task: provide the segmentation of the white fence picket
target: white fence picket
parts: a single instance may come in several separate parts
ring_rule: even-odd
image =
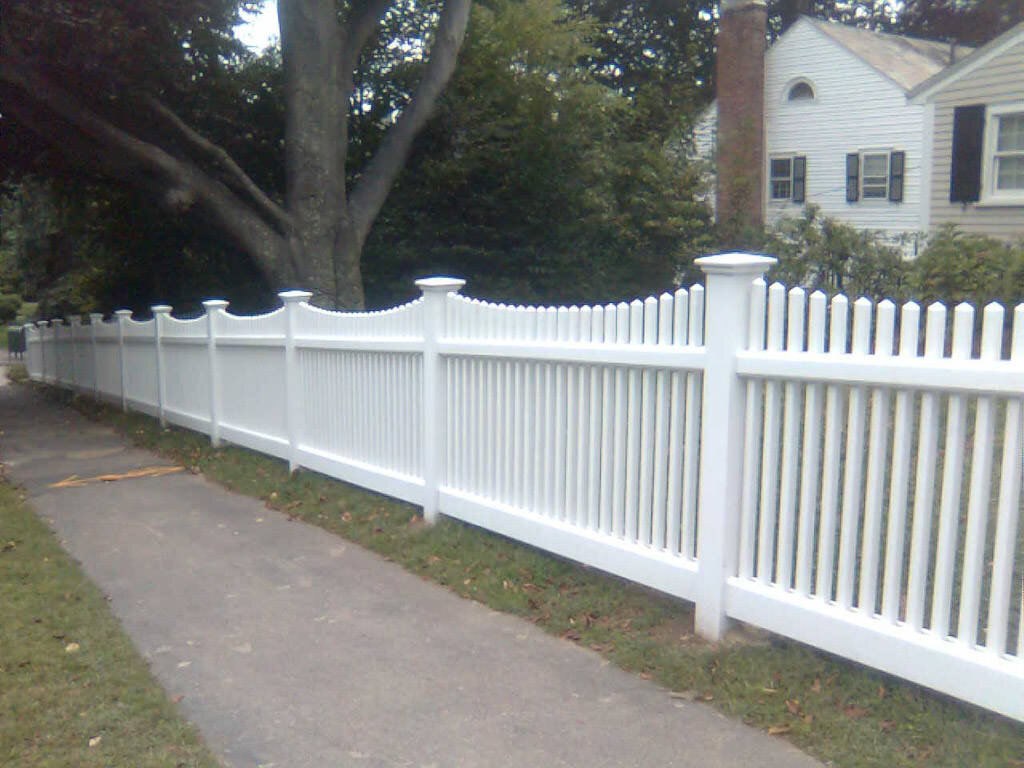
[[[968,399],[965,395],[951,395],[949,399],[940,507],[940,517],[936,550],[931,622],[930,629],[941,638],[949,634],[954,571],[952,566],[956,557],[963,476],[964,450],[967,421]],[[954,311],[952,358],[962,360],[969,359],[971,354],[974,311],[970,305],[962,303]]]
[[[889,446],[890,438],[889,423],[890,397],[887,389],[878,386],[871,394],[871,410],[867,459],[867,476],[860,562],[860,577],[857,601],[859,610],[872,616],[875,612],[877,598],[882,525],[885,496],[883,485],[885,469],[889,459]],[[880,359],[892,356],[895,324],[895,305],[889,301],[884,301],[877,305],[874,355]]]

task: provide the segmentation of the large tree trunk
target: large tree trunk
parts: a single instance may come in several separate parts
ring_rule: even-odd
[[[294,221],[296,236],[291,243],[302,282],[313,290],[317,302],[333,307],[361,308],[363,304],[361,287],[341,286],[335,264],[337,243],[342,230],[346,228],[345,161],[347,142],[348,92],[339,69],[342,39],[334,0],[283,0],[278,7],[285,75],[286,120],[285,142],[286,164],[286,206]]]

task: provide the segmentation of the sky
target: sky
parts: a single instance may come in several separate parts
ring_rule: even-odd
[[[262,11],[258,14],[248,14],[243,12],[243,18],[247,18],[247,23],[235,27],[235,36],[251,49],[259,52],[268,45],[272,39],[279,37],[279,31],[277,15],[277,0],[264,0]]]

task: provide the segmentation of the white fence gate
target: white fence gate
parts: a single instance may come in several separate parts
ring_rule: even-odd
[[[851,308],[848,299],[766,285],[760,278],[773,260],[743,253],[698,259],[707,276],[707,300],[701,285],[641,302],[580,308],[495,305],[457,295],[464,282],[444,277],[418,281],[423,298],[384,312],[335,313],[311,307],[306,292],[281,293],[283,308],[255,318],[230,315],[224,301],[207,301],[204,317],[176,320],[163,305],[144,323],[120,309],[112,322],[45,321],[27,329],[27,364],[33,379],[69,387],[288,461],[422,506],[430,520],[438,511],[695,602],[698,633],[717,640],[729,618],[737,618],[1024,721],[1024,537],[1021,494],[1024,454],[1024,304],[1009,318],[998,304],[985,307],[978,335],[972,306],[956,306],[947,339],[947,310],[939,303],[927,308],[923,331],[919,307],[858,299]]]

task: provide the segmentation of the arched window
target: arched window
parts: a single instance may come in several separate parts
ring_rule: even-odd
[[[814,100],[815,96],[814,90],[810,83],[800,80],[790,87],[787,97],[788,101],[809,101]]]

